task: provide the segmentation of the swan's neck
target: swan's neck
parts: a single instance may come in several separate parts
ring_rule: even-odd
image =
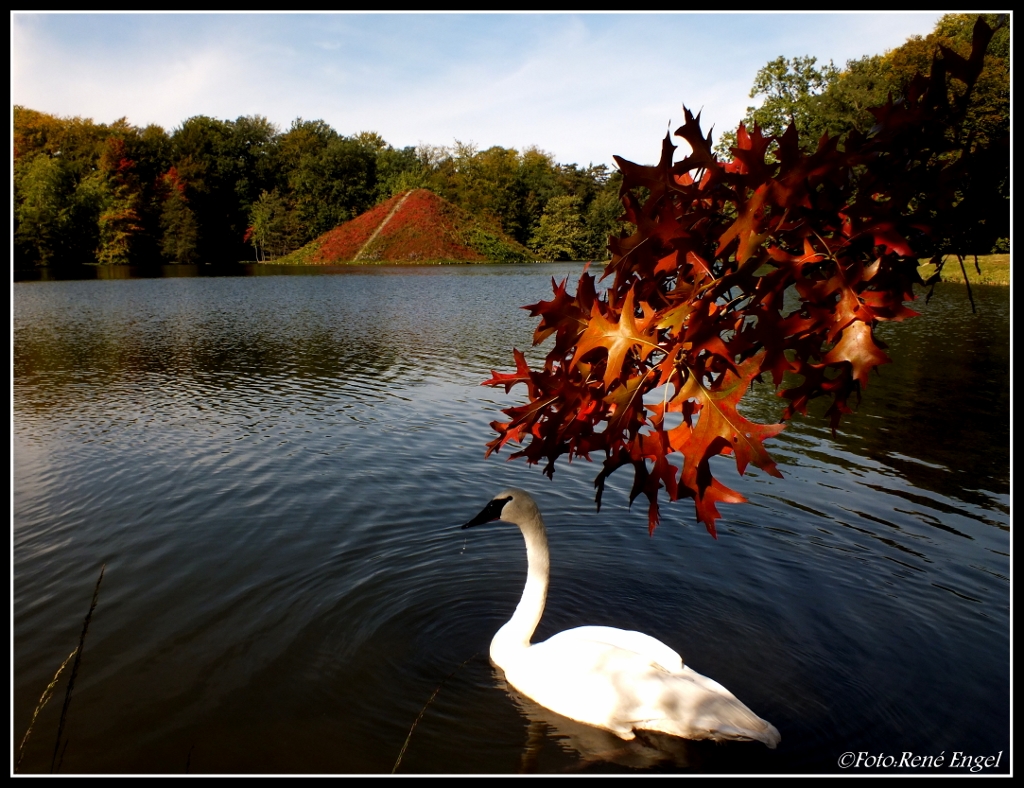
[[[544,610],[549,579],[549,550],[543,521],[538,513],[534,521],[519,524],[526,542],[528,565],[527,581],[521,598],[513,615],[507,623],[499,629],[492,640],[490,651],[492,661],[502,668],[517,653],[529,648],[531,638],[542,616]]]

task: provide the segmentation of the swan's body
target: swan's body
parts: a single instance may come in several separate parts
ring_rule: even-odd
[[[503,670],[509,683],[537,703],[570,719],[607,729],[625,740],[634,739],[634,729],[650,730],[690,739],[757,740],[774,749],[781,737],[773,725],[758,717],[723,686],[685,666],[680,655],[657,639],[639,632],[601,626],[584,626],[563,631],[540,643],[529,643],[545,607],[550,561],[544,522],[535,503],[525,490],[511,489],[499,493],[465,528],[499,519],[518,525],[525,537],[528,559],[528,576],[523,595],[511,619],[497,631],[490,645],[491,660]]]

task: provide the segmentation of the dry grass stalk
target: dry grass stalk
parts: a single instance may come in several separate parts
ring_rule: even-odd
[[[63,670],[77,653],[77,648],[70,653],[57,670],[51,681],[43,692],[35,709],[28,727],[19,747],[18,757],[14,771],[17,772],[23,759],[25,747],[32,731],[37,718],[40,712],[52,696],[56,685]]]
[[[81,660],[85,640],[92,616],[97,603],[99,590],[105,570],[105,562],[101,569],[94,591],[90,607],[85,617],[79,643],[71,672],[59,722],[53,757],[51,761],[51,773],[53,773],[60,747],[60,743],[63,732],[75,682]],[[61,753],[61,763],[63,759],[63,753]]]
[[[437,695],[446,682],[471,660],[480,654],[480,652],[476,652],[468,658],[444,678],[436,688],[412,724],[395,763],[392,770],[392,774],[395,774],[410,742],[413,731],[423,716],[427,708]]]

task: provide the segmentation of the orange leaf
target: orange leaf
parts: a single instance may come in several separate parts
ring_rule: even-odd
[[[854,377],[866,388],[871,369],[882,364],[888,363],[892,360],[878,346],[873,339],[871,326],[861,321],[854,321],[843,330],[840,340],[822,360],[830,364],[850,362]]]
[[[737,411],[738,403],[759,371],[763,354],[747,360],[738,367],[739,376],[727,368],[710,388],[705,388],[692,372],[673,400],[695,399],[700,406],[698,421],[692,430],[687,449],[687,462],[705,460],[714,455],[724,453],[726,449],[735,452],[738,473],[743,474],[750,461],[771,475],[781,478],[781,474],[763,446],[763,441],[776,435],[785,427],[781,424],[765,425],[749,421]]]
[[[634,290],[630,289],[624,301],[618,322],[614,322],[604,317],[601,313],[598,304],[594,305],[588,327],[580,337],[570,366],[574,365],[590,351],[601,348],[607,352],[607,359],[603,381],[605,388],[609,389],[614,381],[622,376],[622,367],[629,349],[637,348],[639,360],[643,361],[653,350],[658,349],[656,332],[652,330],[652,315],[646,315],[638,324],[634,315]]]

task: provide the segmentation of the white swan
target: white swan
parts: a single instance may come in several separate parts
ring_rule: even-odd
[[[568,718],[611,731],[626,741],[634,738],[634,729],[657,731],[688,739],[757,740],[774,749],[782,737],[774,726],[757,716],[723,686],[685,666],[679,654],[658,640],[643,633],[602,626],[584,626],[563,631],[536,645],[529,642],[544,612],[549,576],[549,552],[545,526],[537,505],[526,491],[512,488],[501,492],[475,517],[461,527],[466,528],[501,519],[518,525],[525,538],[528,560],[528,575],[523,595],[512,617],[495,633],[490,646],[490,659],[503,670],[509,683],[537,703]]]

